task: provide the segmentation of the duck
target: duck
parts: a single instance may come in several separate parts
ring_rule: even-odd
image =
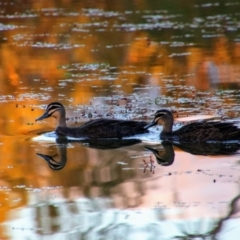
[[[184,126],[177,130],[173,131],[173,126],[174,120],[172,112],[166,109],[162,109],[157,111],[154,118],[152,122],[145,126],[146,130],[153,126],[158,125],[162,125],[162,130],[160,134],[160,139],[164,141],[190,142],[198,142],[219,141],[225,141],[240,140],[240,130],[233,122],[211,121],[200,121],[191,123]]]
[[[110,138],[114,138],[121,139],[124,137],[129,137],[134,135],[147,133],[149,132],[147,127],[148,123],[143,121],[126,120],[112,119],[108,119],[102,118],[91,120],[87,122],[80,126],[74,127],[68,127],[66,123],[66,114],[65,107],[61,103],[57,102],[51,102],[47,107],[43,115],[42,115],[34,121],[40,121],[47,118],[52,117],[56,119],[56,126],[55,131],[58,137],[66,137],[81,138],[94,139],[105,138],[103,139]]]

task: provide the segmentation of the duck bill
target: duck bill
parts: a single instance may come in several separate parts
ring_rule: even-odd
[[[155,123],[154,121],[150,123],[145,126],[144,129],[147,129],[151,127],[156,125],[156,121]]]
[[[35,120],[35,121],[39,121],[49,117],[49,115],[46,111],[44,114]]]

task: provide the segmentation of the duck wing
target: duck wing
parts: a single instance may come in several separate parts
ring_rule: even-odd
[[[203,121],[204,122],[199,122],[193,123],[186,125],[179,129],[174,132],[174,136],[178,136],[180,142],[181,141],[213,141],[234,140],[240,140],[240,129],[233,123],[229,122],[225,122]]]

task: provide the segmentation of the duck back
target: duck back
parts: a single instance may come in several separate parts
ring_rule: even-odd
[[[94,139],[101,138],[121,138],[131,136],[133,135],[147,133],[148,131],[149,130],[143,128],[148,124],[146,122],[140,121],[140,122],[128,120],[123,120],[101,119],[95,119],[97,120],[92,120],[86,123],[79,127],[58,127],[56,130],[57,134],[76,138],[90,138]]]
[[[204,121],[202,122],[197,122],[186,125],[179,129],[175,131],[169,136],[171,140],[190,142],[194,142],[215,141],[240,140],[240,130],[234,123],[230,122],[218,122],[210,121],[212,122]]]

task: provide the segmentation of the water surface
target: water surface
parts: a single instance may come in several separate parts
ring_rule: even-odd
[[[35,119],[42,114],[48,103],[58,101],[66,105],[68,125],[77,126],[92,118],[102,117],[151,121],[156,110],[162,108],[176,110],[176,117],[185,117],[197,115],[208,115],[239,122],[240,36],[240,4],[236,1],[208,1],[198,2],[160,1],[123,1],[119,3],[104,1],[21,2],[0,0],[0,44],[1,48],[0,89],[0,239],[40,239],[49,237],[57,239],[204,239],[236,239],[239,235],[239,167],[240,155],[238,149],[227,155],[215,150],[216,154],[195,155],[186,151],[186,147],[181,149],[175,146],[166,148],[157,138],[161,128],[155,128],[152,134],[140,138],[144,142],[124,142],[124,146],[100,142],[80,142],[60,143],[52,139],[39,139],[40,134],[54,130],[55,122],[51,118],[36,124]],[[159,160],[146,146],[156,149],[168,160]],[[177,122],[174,128],[181,126],[183,122]]]

